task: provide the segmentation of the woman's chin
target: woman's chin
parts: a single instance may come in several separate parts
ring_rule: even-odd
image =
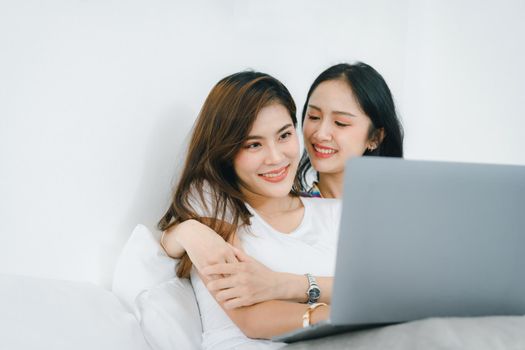
[[[328,174],[332,173],[336,173],[340,172],[344,170],[344,164],[341,164],[341,162],[331,161],[332,162],[326,161],[312,161],[311,163],[316,172],[320,173],[324,173]]]
[[[288,196],[292,188],[293,182],[287,179],[283,181],[278,183],[269,183],[261,184],[260,190],[259,192],[265,196],[271,198],[277,198],[284,197]]]

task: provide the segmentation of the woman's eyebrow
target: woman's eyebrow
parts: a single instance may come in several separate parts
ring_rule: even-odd
[[[322,111],[321,108],[311,104],[308,104],[308,107],[316,110],[320,112]]]
[[[357,116],[349,112],[341,111],[332,111],[332,114],[334,114],[351,117],[357,117]],[[320,107],[310,104],[308,104],[308,107],[316,110],[320,112],[322,112],[322,110]]]
[[[285,125],[279,129],[276,133],[277,134],[278,134],[287,129],[290,127],[292,127],[294,126],[290,123],[289,123]]]
[[[342,111],[334,111],[331,113],[335,114],[349,117],[355,117],[353,118],[357,117],[357,116],[351,113]]]
[[[275,134],[278,134],[287,129],[290,127],[294,127],[293,126],[290,122],[279,129]],[[263,139],[263,137],[258,135],[251,135],[247,137],[246,136],[246,140],[254,140]]]

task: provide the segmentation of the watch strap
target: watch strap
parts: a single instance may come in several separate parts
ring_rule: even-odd
[[[309,273],[304,274],[307,278],[309,285],[309,286],[306,292],[307,298],[307,303],[309,304],[313,304],[317,302],[319,300],[320,296],[320,289],[314,276]],[[317,290],[317,297],[313,298],[312,299],[310,292],[313,290]]]

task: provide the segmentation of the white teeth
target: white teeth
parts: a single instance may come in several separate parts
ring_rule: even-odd
[[[282,175],[283,175],[286,170],[286,168],[284,168],[278,173],[272,173],[262,174],[260,175],[266,177],[270,178],[273,178],[278,177]]]
[[[318,152],[324,154],[331,154],[336,153],[336,151],[332,149],[320,149],[315,146],[314,145],[314,149]]]

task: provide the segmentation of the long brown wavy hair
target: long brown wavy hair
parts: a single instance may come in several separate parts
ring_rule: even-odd
[[[217,83],[209,94],[194,125],[182,173],[174,192],[170,206],[158,223],[158,228],[163,231],[188,219],[195,219],[207,225],[227,241],[231,240],[240,225],[249,225],[251,215],[244,203],[244,197],[240,190],[232,161],[244,143],[260,110],[269,105],[276,103],[283,105],[288,111],[295,127],[297,123],[295,104],[287,88],[278,80],[267,74],[250,71],[245,71],[228,76]],[[185,252],[177,267],[177,276],[188,277],[193,263]],[[200,217],[194,207],[196,199],[199,206],[209,213],[211,217]],[[299,190],[299,182],[296,176],[291,194],[297,194]]]

